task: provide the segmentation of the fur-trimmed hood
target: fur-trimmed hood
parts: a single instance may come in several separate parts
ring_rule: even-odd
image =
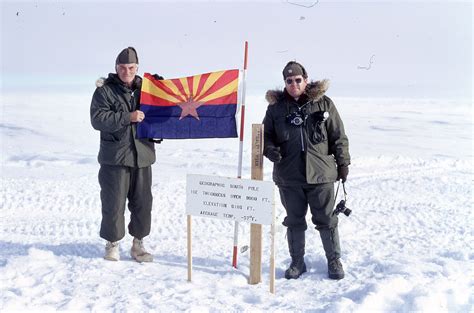
[[[101,77],[97,79],[95,83],[95,84],[97,88],[102,87],[105,83],[106,79],[105,77]]]
[[[325,79],[320,81],[312,81],[307,85],[305,89],[305,93],[309,100],[317,101],[322,98],[329,87],[329,79]],[[265,97],[269,104],[271,105],[276,103],[283,99],[288,95],[285,89],[281,90],[273,89],[275,90],[268,90]]]
[[[117,74],[111,73],[109,73],[108,77],[101,77],[96,80],[95,84],[97,88],[103,87],[105,85],[109,83],[113,83],[121,85],[123,85]],[[142,79],[140,76],[136,75],[132,86],[134,88],[141,88]]]

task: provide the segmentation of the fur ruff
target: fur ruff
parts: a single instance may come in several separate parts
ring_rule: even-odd
[[[305,93],[311,101],[312,100],[317,101],[322,98],[329,87],[329,80],[325,79],[320,81],[312,81],[307,85],[305,89]],[[270,105],[277,103],[285,97],[286,92],[283,90],[273,89],[275,90],[268,90],[265,97]]]
[[[106,78],[105,77],[101,77],[97,79],[95,83],[96,87],[98,87],[98,88],[103,86],[105,83]]]

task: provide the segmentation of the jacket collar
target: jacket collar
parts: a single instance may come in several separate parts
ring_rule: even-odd
[[[109,73],[108,77],[107,78],[103,77],[100,77],[96,82],[96,87],[101,87],[108,84],[113,84],[121,86],[124,88],[130,89],[132,90],[141,89],[142,82],[142,78],[140,76],[136,75],[133,82],[132,83],[132,88],[128,88],[119,78],[117,74],[113,73]]]

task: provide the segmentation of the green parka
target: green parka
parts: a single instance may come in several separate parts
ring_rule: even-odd
[[[264,120],[264,154],[273,147],[279,147],[282,158],[280,162],[274,164],[273,173],[273,180],[278,185],[296,185],[315,184],[335,182],[337,178],[337,166],[349,166],[350,160],[348,139],[345,133],[343,123],[334,104],[330,98],[324,95],[329,85],[327,80],[323,80],[309,83],[306,87],[304,94],[296,101],[284,90],[269,90],[265,96],[269,103]],[[301,107],[300,113],[306,118],[304,123],[300,126],[295,126],[289,122],[289,116],[294,112],[298,111]],[[319,118],[323,112],[329,112],[329,117],[322,123]]]
[[[146,139],[136,139],[136,123],[131,123],[130,118],[131,113],[139,108],[140,91],[142,80],[139,76],[135,77],[131,88],[124,85],[116,74],[111,73],[106,80],[100,80],[96,83],[97,87],[92,98],[90,110],[91,123],[93,128],[100,131],[100,148],[98,156],[98,163],[108,165],[117,165],[142,168],[149,166],[155,162],[155,152],[154,143]]]

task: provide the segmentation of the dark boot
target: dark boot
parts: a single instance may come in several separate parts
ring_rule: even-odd
[[[344,278],[344,272],[343,267],[340,261],[340,248],[338,231],[337,227],[330,229],[320,229],[319,231],[322,242],[325,252],[328,263],[328,275],[330,279],[334,279],[338,280]]]
[[[340,261],[340,258],[335,258],[331,260],[328,260],[328,277],[331,279],[339,280],[343,278],[344,278],[344,272],[343,267]]]
[[[287,237],[288,241],[289,251],[292,261],[289,268],[285,272],[285,279],[297,279],[302,274],[306,272],[306,266],[304,261],[305,245],[305,230],[298,230],[287,228]]]

